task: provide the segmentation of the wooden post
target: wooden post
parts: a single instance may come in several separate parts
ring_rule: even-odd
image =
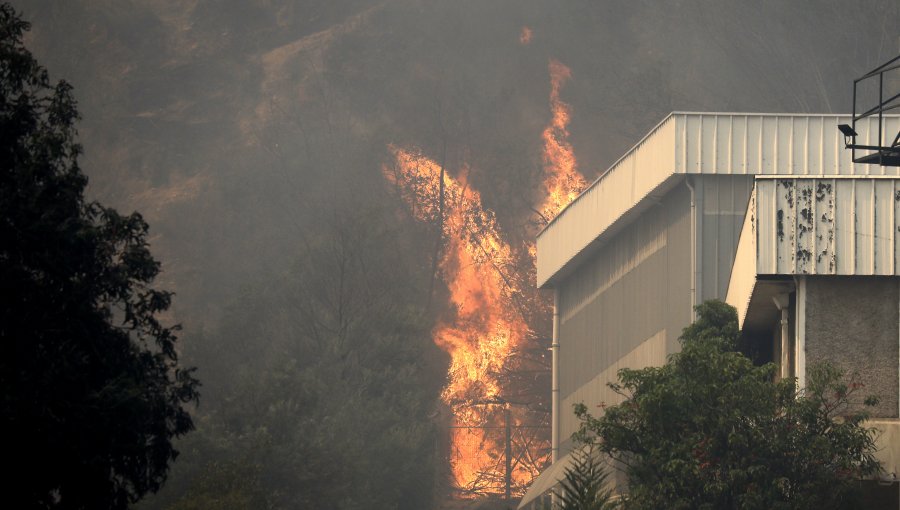
[[[507,500],[511,499],[512,454],[511,439],[511,414],[509,406],[507,404],[505,411],[505,459],[506,463],[505,470],[505,496]]]

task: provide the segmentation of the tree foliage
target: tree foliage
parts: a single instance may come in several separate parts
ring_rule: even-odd
[[[0,280],[4,289],[0,296],[0,421],[5,438],[23,446],[6,450],[8,467],[6,499],[26,508],[123,508],[150,492],[158,491],[176,454],[171,439],[192,430],[192,420],[184,406],[197,398],[197,383],[190,371],[178,367],[175,328],[165,326],[158,317],[170,306],[171,294],[150,287],[161,266],[151,256],[146,240],[148,226],[137,212],[127,216],[83,198],[87,180],[76,162],[82,149],[75,141],[78,115],[71,87],[63,81],[51,86],[47,73],[23,46],[23,34],[30,28],[7,3],[0,6]]]
[[[577,451],[574,455],[574,462],[565,470],[564,477],[560,482],[559,497],[561,510],[611,510],[616,508],[613,498],[613,491],[608,486],[608,474],[596,448],[592,445],[587,445],[587,448]]]
[[[170,510],[267,510],[273,508],[272,495],[262,488],[259,478],[260,466],[246,459],[229,460],[210,462],[196,482],[186,494],[170,506]]]
[[[775,365],[756,366],[735,348],[738,330],[735,310],[722,302],[709,301],[697,307],[698,320],[682,332],[682,351],[671,356],[665,366],[619,371],[619,382],[610,386],[626,399],[622,404],[609,407],[599,419],[590,415],[582,404],[575,409],[583,424],[578,436],[597,445],[625,467],[630,482],[626,505],[631,508],[703,508],[718,509],[823,508],[851,508],[858,504],[859,478],[879,472],[872,431],[864,427],[865,413],[852,411],[851,404],[858,400],[861,384],[829,363],[810,367],[807,388],[797,391],[795,379],[774,381]]]
[[[400,228],[372,209],[330,216],[324,233],[310,237],[294,266],[249,288],[229,307],[212,334],[192,338],[184,355],[205,361],[200,370],[208,389],[196,432],[181,444],[185,453],[165,491],[143,503],[144,507],[171,510],[212,508],[226,495],[238,504],[251,501],[277,508],[331,508],[349,510],[376,508],[417,510],[431,507],[436,485],[437,429],[433,414],[445,365],[436,358],[437,350],[430,339],[427,317],[422,315],[422,287],[412,284],[427,281],[406,258],[416,255],[395,238]],[[244,473],[244,484],[235,483],[235,468]]]

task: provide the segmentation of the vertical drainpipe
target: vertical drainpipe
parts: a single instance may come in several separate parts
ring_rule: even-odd
[[[806,311],[807,280],[805,276],[795,277],[796,298],[795,339],[795,374],[798,388],[805,388],[806,384],[806,352],[805,345]]]
[[[552,344],[551,342],[552,362],[551,399],[551,462],[554,463],[558,461],[559,445],[559,320],[559,289],[554,287],[553,294]]]
[[[789,320],[789,294],[783,293],[773,296],[773,301],[777,309],[780,310],[780,327],[781,325],[780,334],[780,373],[782,380],[791,377],[790,357]]]
[[[788,315],[789,313],[787,305],[780,310],[781,320],[780,318],[781,332],[781,343],[782,353],[781,358],[782,368],[781,366],[782,379],[790,378],[791,374],[789,358],[789,349],[790,345],[789,336],[789,320]]]
[[[694,307],[697,305],[697,271],[698,267],[697,258],[697,219],[695,199],[695,188],[691,183],[691,179],[689,176],[685,178],[685,183],[690,192],[690,259],[691,263],[690,276],[690,315],[692,323],[696,319]]]

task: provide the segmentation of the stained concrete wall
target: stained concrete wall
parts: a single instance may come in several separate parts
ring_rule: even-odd
[[[897,418],[900,376],[898,372],[900,315],[898,311],[900,292],[900,278],[871,276],[807,276],[805,335],[806,367],[821,361],[829,360],[850,372],[858,372],[866,395],[877,395],[882,401],[874,408],[868,408],[874,418]]]

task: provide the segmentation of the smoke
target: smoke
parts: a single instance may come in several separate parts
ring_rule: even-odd
[[[90,195],[124,211],[140,210],[150,222],[154,254],[164,263],[161,286],[177,291],[173,319],[185,323],[184,342],[220,329],[241,297],[303,264],[311,246],[330,245],[336,225],[362,211],[397,227],[368,247],[381,253],[410,253],[407,286],[397,299],[440,333],[443,308],[421,311],[429,295],[434,233],[409,213],[381,172],[412,146],[449,171],[462,196],[477,192],[479,209],[492,212],[491,221],[508,253],[504,262],[522,270],[517,289],[533,316],[524,319],[533,340],[549,337],[549,318],[539,296],[529,287],[529,245],[537,228],[670,111],[848,112],[852,79],[896,53],[900,8],[895,0],[819,1],[547,2],[533,0],[437,2],[423,0],[271,2],[130,0],[126,2],[18,0],[14,3],[34,25],[28,44],[53,77],[73,82],[83,116],[80,131]],[[234,366],[209,364],[210,380],[228,381]],[[439,366],[430,372],[435,402],[448,372]],[[289,341],[296,333],[286,325],[265,333]],[[454,289],[437,289],[433,299],[451,305]],[[274,347],[257,355],[277,360],[281,352]],[[448,273],[467,264],[460,259],[442,269]],[[508,323],[509,338],[525,335]],[[276,301],[264,308],[289,306]]]

